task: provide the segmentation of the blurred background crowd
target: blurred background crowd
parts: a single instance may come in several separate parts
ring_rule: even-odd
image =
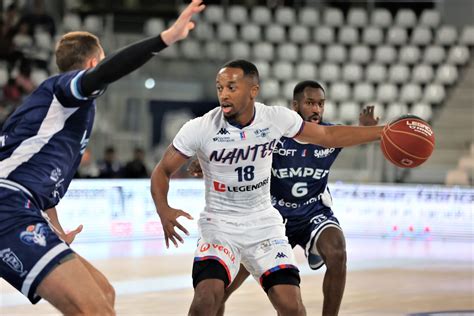
[[[369,0],[352,1],[330,0],[206,0],[208,7],[197,21],[197,28],[188,39],[166,49],[146,66],[109,87],[108,93],[98,100],[97,119],[90,145],[78,173],[78,177],[147,177],[182,124],[216,106],[215,75],[220,66],[230,59],[243,58],[254,62],[260,71],[261,91],[258,101],[271,105],[290,106],[293,88],[298,81],[312,79],[320,81],[326,89],[325,120],[337,123],[356,124],[362,106],[373,104],[382,122],[387,122],[403,113],[412,113],[430,121],[436,133],[436,149],[431,159],[422,167],[411,170],[398,169],[385,161],[376,145],[348,148],[335,164],[331,177],[332,181],[423,183],[472,185],[474,176],[473,111],[474,66],[472,60],[474,41],[474,0],[425,0],[421,1]],[[0,4],[0,125],[28,94],[46,78],[57,73],[54,63],[54,44],[60,35],[71,30],[87,30],[99,36],[107,53],[138,39],[158,34],[170,24],[186,1],[182,0],[157,1],[143,0],[100,1],[80,0],[2,0]],[[176,177],[186,177],[186,171],[182,170]]]

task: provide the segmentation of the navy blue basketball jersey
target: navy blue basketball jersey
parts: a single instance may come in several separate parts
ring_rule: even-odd
[[[85,70],[70,72],[54,76],[43,82],[6,121],[0,134],[0,179],[5,179],[13,181],[27,188],[31,193],[38,207],[44,210],[55,206],[64,195],[75,173],[89,139],[93,124],[95,112],[95,102],[93,98],[99,95],[104,91],[97,91],[93,97],[83,97],[80,88],[80,80]]]
[[[271,186],[272,202],[273,206],[278,209],[284,218],[289,220],[300,221],[307,220],[327,208],[322,202],[323,199],[331,198],[326,190],[330,168],[340,152],[342,148],[325,148],[317,145],[301,143],[291,138],[282,137],[279,143],[274,150],[273,155]],[[332,125],[327,123],[320,123],[323,125]]]

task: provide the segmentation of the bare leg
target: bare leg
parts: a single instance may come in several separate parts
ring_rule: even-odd
[[[90,273],[77,257],[76,257],[59,265],[52,271],[46,277],[40,284],[37,289],[38,294],[66,315],[75,315],[79,314],[96,315],[115,315],[113,308],[100,288]]]
[[[223,301],[224,295],[224,282],[219,279],[207,279],[198,283],[195,289],[194,297],[189,311],[189,315],[194,316],[215,316],[220,308]]]
[[[317,242],[317,249],[324,261],[327,269],[324,277],[323,286],[324,302],[322,316],[333,316],[338,314],[344,292],[346,276],[346,253],[344,236],[341,230],[333,227],[329,227],[322,232]]]
[[[276,285],[270,288],[268,292],[268,296],[275,309],[276,309],[279,316],[305,316],[306,314],[305,308],[302,301],[300,289],[298,286],[294,285],[280,284],[281,285]]]
[[[85,259],[79,255],[76,254],[76,255],[84,266],[85,266],[94,279],[101,289],[110,305],[114,308],[115,298],[115,290],[104,275],[90,263]]]
[[[250,273],[247,271],[243,265],[240,265],[240,267],[239,271],[237,275],[227,289],[225,289],[225,294],[221,305],[217,313],[217,316],[222,316],[224,315],[225,307],[225,303],[232,293],[240,287],[245,280],[246,280]]]

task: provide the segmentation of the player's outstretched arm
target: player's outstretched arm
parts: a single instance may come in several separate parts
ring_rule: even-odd
[[[90,96],[96,91],[102,90],[109,84],[132,72],[144,64],[160,51],[175,42],[184,39],[194,27],[194,22],[191,21],[192,16],[202,11],[206,7],[202,4],[202,0],[193,0],[183,11],[173,25],[159,35],[139,41],[117,51],[100,62],[96,67],[88,69],[82,77],[81,84],[81,91],[83,96]]]
[[[188,231],[177,221],[177,217],[184,216],[189,219],[193,219],[191,215],[181,210],[170,207],[168,203],[167,197],[169,189],[169,182],[172,174],[178,170],[187,160],[184,156],[177,151],[172,145],[170,145],[161,160],[152,172],[151,181],[151,194],[156,207],[157,212],[161,220],[164,233],[165,242],[168,249],[170,239],[177,248],[178,246],[177,240],[184,244],[184,241],[180,235],[175,231],[175,227],[177,227],[187,235],[189,235]]]
[[[337,148],[351,146],[375,141],[380,139],[383,128],[383,126],[360,127],[358,126],[326,126],[310,123],[305,123],[300,133],[295,138],[300,141],[312,143],[328,148]]]

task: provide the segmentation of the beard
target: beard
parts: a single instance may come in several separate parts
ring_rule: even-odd
[[[310,122],[314,122],[318,124],[321,123],[323,118],[322,115],[314,113],[306,117],[299,111],[297,113],[302,117],[304,121]]]

